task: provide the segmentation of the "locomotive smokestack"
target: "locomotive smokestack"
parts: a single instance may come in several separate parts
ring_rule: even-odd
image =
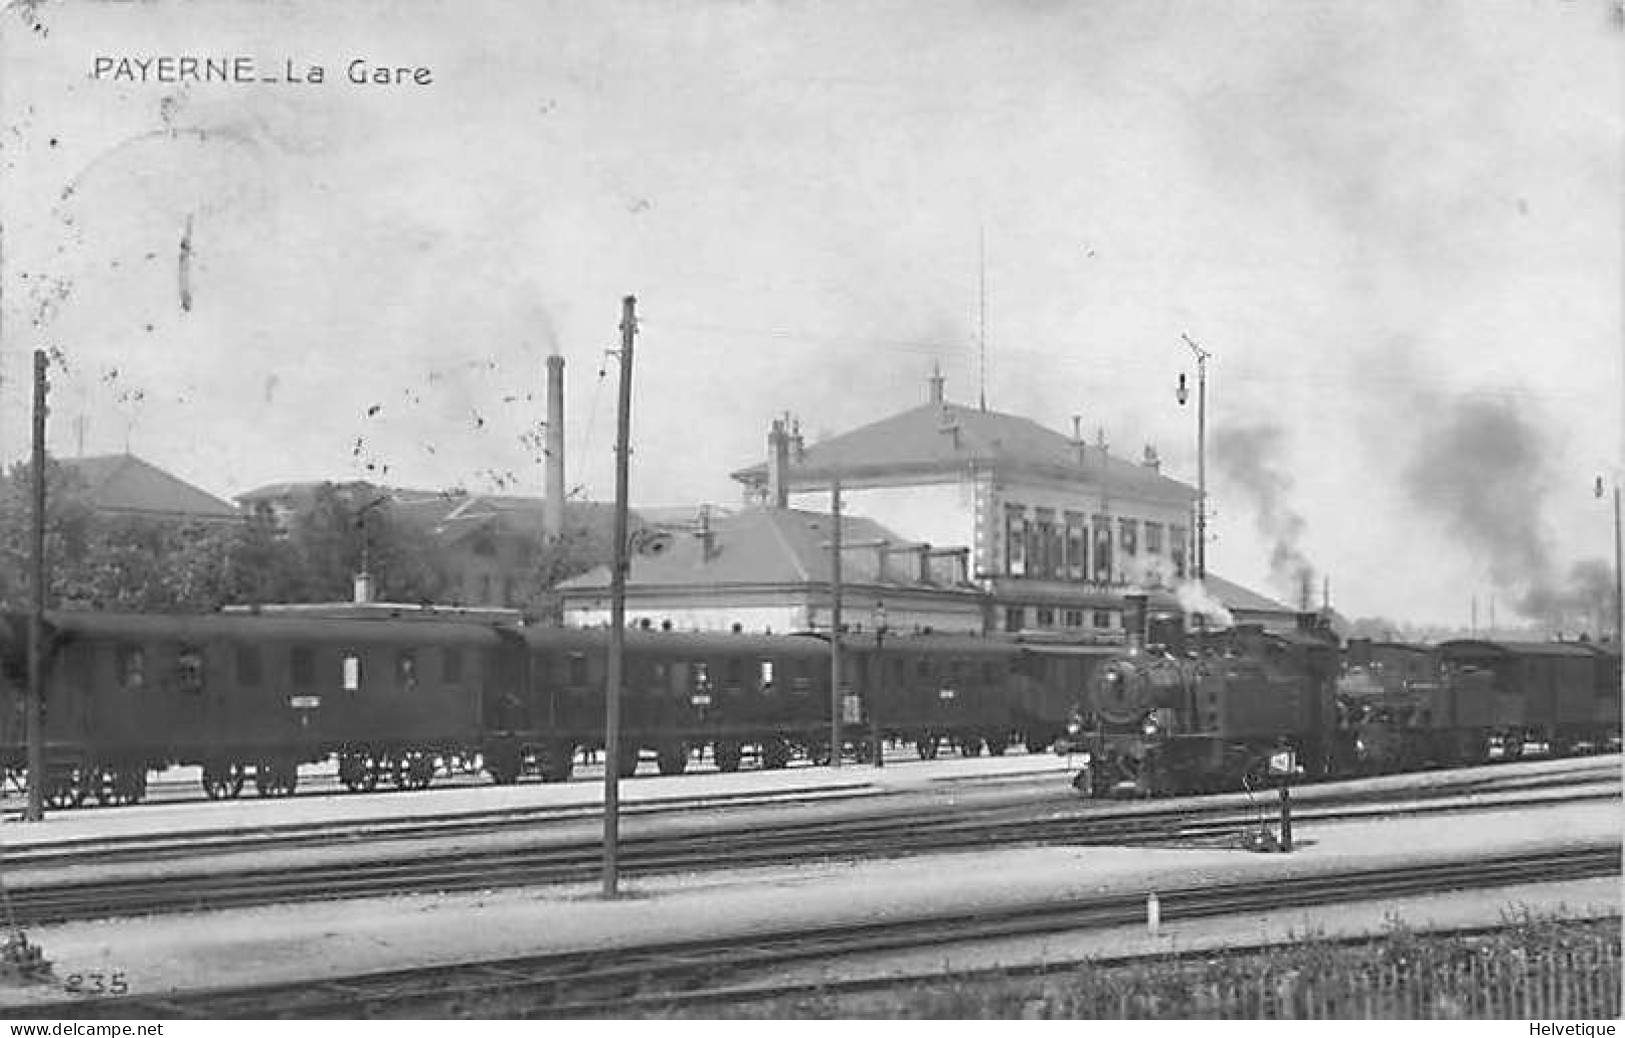
[[[1124,617],[1124,623],[1128,650],[1133,653],[1139,653],[1145,649],[1148,608],[1148,596],[1144,593],[1131,593],[1125,596],[1126,607]]]
[[[564,463],[564,359],[556,353],[547,357],[547,410],[544,442],[545,464],[545,478],[543,512],[543,534],[545,543],[556,543],[562,539],[564,530],[565,478]]]

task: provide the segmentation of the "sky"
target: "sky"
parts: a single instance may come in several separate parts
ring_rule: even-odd
[[[51,450],[66,455],[131,451],[225,498],[276,480],[365,478],[397,485],[540,494],[544,358],[556,349],[567,362],[567,482],[585,498],[611,498],[620,299],[637,295],[632,503],[739,502],[729,472],[761,460],[772,416],[791,411],[813,441],[922,403],[933,363],[947,375],[947,395],[1070,431],[1074,414],[1132,458],[1154,443],[1169,474],[1195,482],[1197,417],[1173,393],[1180,372],[1196,380],[1186,335],[1208,350],[1209,568],[1277,596],[1308,570],[1345,614],[1465,624],[1473,598],[1539,614],[1573,585],[1575,562],[1612,566],[1612,513],[1592,485],[1625,477],[1625,357],[1621,309],[1622,18],[1617,0],[1470,2],[742,2],[10,3],[0,21],[0,459],[26,456],[30,351],[53,350]],[[250,59],[267,82],[129,82],[96,69],[183,55]],[[353,84],[345,72],[352,61],[429,70],[427,84]]]

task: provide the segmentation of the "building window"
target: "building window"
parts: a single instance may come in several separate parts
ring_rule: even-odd
[[[1180,578],[1185,578],[1187,574],[1187,530],[1180,526],[1171,526],[1170,531],[1170,552],[1176,575]]]
[[[1006,504],[1005,509],[1005,572],[1012,576],[1023,576],[1027,573],[1026,528],[1023,506],[1016,504]]]
[[[1039,628],[1052,628],[1055,624],[1055,612],[1053,608],[1045,607],[1039,607],[1036,611],[1036,623]]]
[[[1081,628],[1084,624],[1083,611],[1074,609],[1064,611],[1064,626],[1071,628]]]
[[[1158,523],[1146,522],[1144,526],[1145,542],[1145,549],[1147,554],[1160,556],[1163,551],[1163,525]]]
[[[1088,578],[1087,551],[1088,539],[1084,516],[1078,513],[1068,512],[1065,516],[1066,562],[1065,576],[1072,580],[1084,580]]]
[[[1112,542],[1110,520],[1108,516],[1096,515],[1093,519],[1095,549],[1093,553],[1094,565],[1094,581],[1101,583],[1110,583],[1112,579]]]
[[[1119,546],[1122,556],[1126,559],[1132,558],[1137,554],[1138,520],[1124,518],[1119,520]]]
[[[400,650],[397,659],[397,684],[400,691],[411,692],[416,688],[417,679],[416,655],[414,650]]]
[[[1104,610],[1095,610],[1093,613],[1093,626],[1097,629],[1108,629],[1112,627],[1112,615],[1110,611]]]
[[[144,687],[145,669],[145,652],[140,646],[123,646],[117,651],[116,660],[118,679],[126,690],[134,691]]]
[[[1038,508],[1035,514],[1034,533],[1035,549],[1030,564],[1032,575],[1046,578],[1057,576],[1061,563],[1054,511],[1047,508]]]
[[[1005,609],[1005,631],[1014,632],[1022,630],[1024,626],[1024,608],[1020,606],[1012,606]]]

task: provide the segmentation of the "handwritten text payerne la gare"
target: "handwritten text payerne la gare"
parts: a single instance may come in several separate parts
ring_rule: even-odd
[[[140,55],[96,55],[91,70],[91,78],[110,82],[201,83],[325,84],[329,79],[327,66],[286,58],[278,64],[263,65],[252,56]],[[356,85],[407,86],[428,86],[433,84],[433,69],[426,65],[393,65],[359,57],[348,61],[332,81]]]

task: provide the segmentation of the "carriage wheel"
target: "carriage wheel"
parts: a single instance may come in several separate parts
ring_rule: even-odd
[[[769,736],[762,742],[762,768],[769,770],[776,770],[785,768],[789,761],[790,753],[788,745],[782,737],[776,736]]]
[[[128,805],[138,803],[145,798],[147,779],[146,766],[138,763],[123,766],[116,769],[114,776],[115,793],[119,803]]]
[[[657,749],[657,766],[662,775],[680,775],[686,770],[689,760],[689,748],[686,743],[680,742],[664,744]]]
[[[988,753],[992,756],[1003,756],[1007,751],[1009,744],[1009,737],[1008,732],[1000,731],[990,734],[985,740]]]
[[[961,757],[979,757],[983,747],[982,739],[977,735],[961,736],[958,741]]]
[[[741,745],[735,740],[720,740],[713,745],[713,755],[718,770],[725,773],[738,772],[742,756]]]
[[[53,809],[64,810],[81,806],[86,796],[86,777],[77,765],[62,769],[48,769],[43,793],[46,804]]]
[[[575,762],[576,746],[568,740],[551,740],[543,745],[538,756],[538,769],[544,783],[554,783],[565,782],[570,778]]]
[[[917,756],[922,760],[933,760],[937,758],[939,751],[939,737],[933,734],[919,736],[915,744]]]
[[[517,781],[521,768],[521,761],[517,751],[505,748],[491,751],[484,755],[485,769],[496,785],[510,785]]]
[[[206,795],[211,799],[233,799],[239,796],[246,779],[246,767],[240,763],[213,762],[205,765],[202,778],[202,782]]]

